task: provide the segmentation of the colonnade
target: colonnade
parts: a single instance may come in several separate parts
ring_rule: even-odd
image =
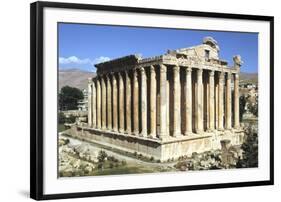
[[[210,132],[216,130],[228,130],[234,128],[239,128],[239,75],[230,71],[217,71],[201,68],[194,68],[176,65],[170,66],[159,64],[160,65],[141,66],[133,69],[116,72],[106,73],[89,80],[88,87],[88,125],[93,128],[103,130],[129,134],[144,137],[165,139],[171,136],[176,137],[195,133]],[[234,83],[232,92],[232,82]]]

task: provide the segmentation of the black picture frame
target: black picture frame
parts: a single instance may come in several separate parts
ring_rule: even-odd
[[[274,76],[274,17],[270,16],[246,15],[224,13],[202,12],[162,9],[110,6],[82,4],[69,3],[47,2],[35,2],[30,5],[30,61],[31,65],[30,76],[30,91],[31,95],[30,100],[30,170],[30,197],[37,200],[86,197],[101,196],[148,193],[160,192],[183,191],[192,190],[237,187],[268,185],[274,185]],[[108,11],[117,11],[135,13],[158,14],[162,14],[171,16],[176,15],[184,16],[207,17],[211,17],[229,19],[254,20],[261,21],[266,21],[270,23],[270,95],[270,150],[270,179],[265,181],[255,181],[235,183],[210,184],[206,185],[179,186],[169,187],[160,187],[137,189],[122,190],[102,191],[87,192],[60,194],[61,193],[46,195],[43,192],[43,127],[44,129],[43,120],[43,41],[43,17],[44,19],[43,10],[45,7],[53,8],[91,10]]]

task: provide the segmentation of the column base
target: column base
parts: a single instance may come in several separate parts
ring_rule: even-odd
[[[240,124],[239,126],[234,126],[234,129],[238,130],[242,129],[241,128]]]
[[[215,129],[213,127],[212,129],[210,128],[206,130],[208,131],[205,131],[211,133],[215,131]]]
[[[138,134],[139,136],[139,132],[133,131],[132,134],[133,135],[137,136]]]
[[[148,137],[147,132],[142,133],[138,134],[141,136],[139,137]]]
[[[173,132],[172,137],[177,138],[177,137],[181,137],[183,135],[181,133],[177,132],[178,133],[174,133]]]
[[[194,131],[198,134],[203,133],[205,131],[202,129],[197,129]]]
[[[154,139],[158,138],[156,136],[156,133],[150,133],[152,134],[148,134],[148,138]]]
[[[184,132],[183,134],[184,136],[188,136],[193,134],[192,131],[188,131],[190,132]]]
[[[132,134],[132,131],[125,131],[126,134]]]
[[[168,136],[163,136],[165,137],[159,137],[159,140],[164,141],[166,141],[172,139]]]

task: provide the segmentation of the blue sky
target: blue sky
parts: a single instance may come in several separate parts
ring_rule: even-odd
[[[230,32],[175,29],[151,28],[116,26],[93,25],[85,24],[73,24],[59,23],[59,69],[76,68],[87,71],[95,71],[93,64],[120,57],[132,54],[139,54],[144,58],[164,54],[169,49],[173,50],[175,49],[188,47],[201,44],[204,37],[209,36],[213,37],[218,42],[220,49],[220,58],[228,61],[231,66],[233,64],[232,59],[233,55],[240,54],[244,63],[240,70],[243,72],[258,72],[258,33],[252,33]]]

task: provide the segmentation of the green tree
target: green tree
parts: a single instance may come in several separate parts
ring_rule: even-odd
[[[243,114],[245,113],[246,99],[245,95],[241,95],[239,99],[239,109],[240,113],[239,111],[240,120],[242,120]]]
[[[79,100],[83,99],[83,94],[81,90],[77,88],[68,86],[63,86],[65,87],[62,87],[60,92],[59,95],[59,106],[60,110],[73,110],[77,109],[78,101]]]
[[[254,131],[250,129],[249,131],[249,128],[247,132],[246,130],[246,137],[245,141],[242,145],[241,148],[243,151],[243,158],[238,160],[236,167],[241,168],[245,168],[258,167],[258,137],[257,133],[253,132]]]

